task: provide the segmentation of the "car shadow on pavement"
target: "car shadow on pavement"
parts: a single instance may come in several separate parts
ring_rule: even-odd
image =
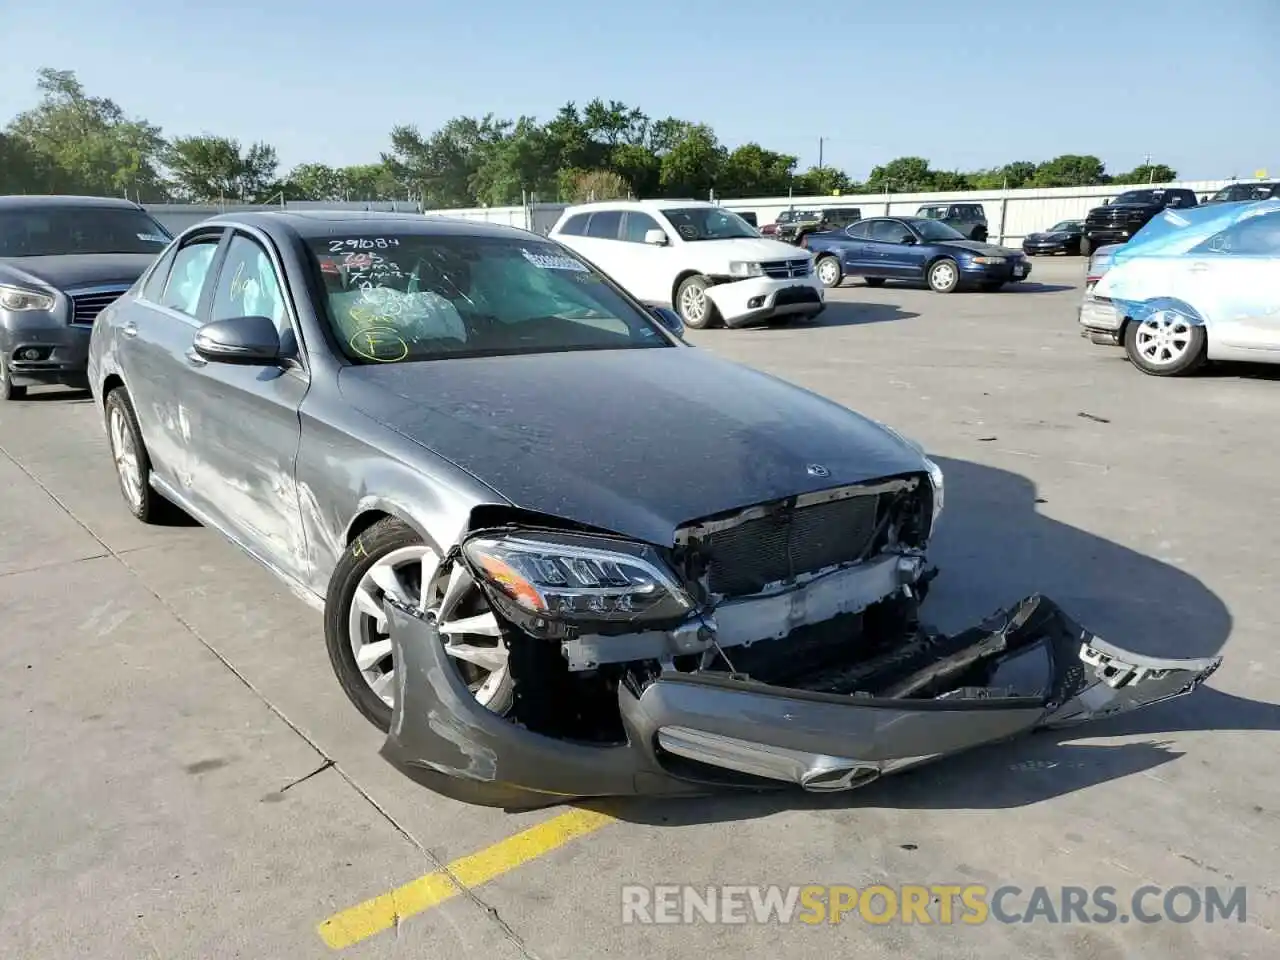
[[[15,402],[26,403],[41,403],[54,402],[67,404],[74,403],[86,403],[92,401],[92,393],[87,389],[59,387],[39,388],[34,392],[29,392],[23,399]]]
[[[1076,285],[1068,284],[1053,284],[1030,281],[1018,282],[1004,287],[999,291],[999,295],[1016,294],[1051,293],[1077,289]]]
[[[815,317],[798,318],[784,325],[763,326],[746,329],[765,331],[872,324],[911,319],[919,316],[918,312],[905,310],[898,306],[890,304],[842,301],[828,301],[826,309]]]
[[[1103,639],[1135,652],[1168,657],[1203,657],[1221,652],[1230,634],[1233,620],[1223,601],[1198,579],[1168,564],[1039,513],[1036,486],[1022,475],[972,462],[937,458],[946,476],[946,506],[930,556],[941,571],[923,608],[924,619],[951,633],[1033,593],[1041,593],[1059,603],[1068,614]],[[1247,700],[1205,686],[1192,694],[1107,720],[988,745],[843,794],[809,794],[798,791],[728,794],[676,800],[617,802],[609,811],[620,819],[662,826],[755,818],[790,809],[1003,809],[1027,805],[1153,769],[1183,756],[1160,735],[1203,730],[1280,730],[1280,705]],[[1113,736],[1146,737],[1138,742],[1111,744],[1073,742]]]

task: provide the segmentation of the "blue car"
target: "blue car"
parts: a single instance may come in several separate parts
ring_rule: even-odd
[[[816,275],[826,288],[836,287],[848,276],[862,276],[869,286],[881,286],[887,279],[922,281],[937,293],[949,293],[962,288],[978,288],[992,293],[1010,282],[1025,280],[1031,273],[1031,263],[1017,250],[968,239],[951,227],[936,220],[917,217],[885,217],[866,219],[842,229],[809,235],[805,246],[814,254]]]

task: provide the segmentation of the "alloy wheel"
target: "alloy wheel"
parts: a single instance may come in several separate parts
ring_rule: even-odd
[[[956,268],[946,261],[936,264],[930,275],[933,286],[937,289],[946,290],[951,288],[957,280]]]
[[[701,325],[707,310],[707,298],[704,290],[696,284],[688,284],[680,294],[680,307],[686,323],[695,327]]]
[[[428,546],[415,544],[390,551],[365,570],[354,594],[349,612],[349,635],[353,658],[367,686],[389,706],[394,706],[395,678],[392,645],[381,600],[388,594],[413,606],[434,621],[445,648],[480,705],[489,706],[506,681],[508,652],[502,639],[500,627],[469,572],[461,563],[443,567],[436,553]]]
[[[1185,317],[1173,310],[1160,310],[1143,320],[1137,329],[1135,337],[1137,351],[1147,363],[1155,367],[1166,367],[1178,363],[1186,354],[1191,345],[1193,337],[1193,326]]]
[[[832,258],[823,258],[818,265],[818,275],[819,279],[824,285],[829,287],[834,285],[837,281],[839,274],[838,264]]]
[[[143,499],[143,479],[141,475],[140,460],[132,432],[122,409],[116,406],[111,409],[109,423],[109,436],[112,454],[123,493],[132,509],[139,510]]]

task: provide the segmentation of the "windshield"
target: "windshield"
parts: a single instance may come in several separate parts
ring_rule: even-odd
[[[958,231],[946,224],[939,221],[925,219],[913,221],[912,225],[924,241],[935,241],[964,240],[968,238]]]
[[[1075,220],[1066,220],[1058,223],[1051,227],[1049,232],[1069,232],[1078,229],[1082,226],[1082,222]]]
[[[1149,190],[1140,190],[1136,191],[1129,191],[1118,196],[1113,202],[1113,204],[1151,204],[1156,202],[1156,195],[1155,191]]]
[[[325,281],[325,313],[343,353],[355,363],[402,362],[457,357],[673,346],[652,317],[634,305],[599,274],[558,245],[537,240],[382,233],[307,240]]]
[[[134,209],[89,206],[83,207],[62,206],[34,207],[0,211],[0,257],[25,257],[94,254],[157,254],[172,240],[169,232],[143,211]]]
[[[947,216],[947,206],[938,206],[936,207],[923,207],[918,211],[917,216],[930,219],[943,219]]]
[[[716,207],[694,207],[662,210],[663,214],[684,241],[690,241],[735,239],[759,237],[758,232],[732,211]]]

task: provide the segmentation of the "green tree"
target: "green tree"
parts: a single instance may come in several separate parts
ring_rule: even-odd
[[[793,156],[772,152],[755,143],[749,143],[737,148],[727,155],[721,167],[716,185],[717,194],[726,197],[776,196],[785,195],[793,180],[797,158]]]
[[[505,205],[520,202],[526,194],[545,196],[555,193],[556,184],[551,145],[544,130],[533,117],[521,117],[505,137],[488,145],[481,150],[481,161],[471,181],[472,191],[479,202],[492,205]]]
[[[609,158],[609,166],[629,184],[634,195],[638,197],[651,197],[657,194],[660,188],[661,163],[647,146],[641,144],[625,143],[614,148]]]
[[[710,127],[704,124],[696,124],[687,126],[680,138],[660,160],[660,182],[663,189],[669,196],[706,198],[716,183],[727,154]]]
[[[303,163],[292,169],[285,179],[282,188],[289,200],[333,201],[345,199],[339,172],[334,168],[322,163]]]
[[[18,115],[9,126],[8,134],[25,144],[25,154],[33,157],[36,169],[44,171],[46,189],[97,195],[131,196],[154,200],[164,196],[164,182],[159,169],[165,145],[159,128],[143,120],[129,118],[113,100],[89,96],[73,72],[42,67],[38,72],[37,88],[41,96],[37,106]]]
[[[856,193],[861,187],[844,172],[836,168],[828,166],[815,166],[796,177],[793,184],[794,194],[798,196],[830,196]]]
[[[365,200],[372,201],[407,200],[409,192],[406,186],[397,180],[392,170],[385,163],[375,163],[346,166],[335,170],[344,199],[355,201]]]
[[[481,118],[457,117],[449,121],[439,130],[424,138],[414,126],[397,126],[391,133],[391,151],[382,157],[397,179],[413,190],[427,207],[462,207],[476,205],[476,175],[488,157],[488,152],[504,140],[512,125],[510,121],[498,120],[491,114]]]
[[[935,174],[929,167],[928,161],[919,157],[900,157],[873,169],[867,181],[867,187],[874,192],[925,192],[935,189]]]
[[[55,172],[50,169],[47,159],[35,153],[23,139],[0,132],[0,194],[46,193],[57,189]]]
[[[209,134],[176,138],[171,143],[166,160],[176,192],[184,199],[196,202],[238,201],[252,203],[267,202],[280,192],[281,186],[276,179],[278,161],[275,148],[263,142],[253,143],[243,150],[238,140]]]
[[[1109,179],[1111,183],[1128,185],[1126,184],[1171,183],[1177,180],[1177,171],[1164,164],[1143,164],[1126,173],[1112,175]]]
[[[1027,185],[1038,187],[1070,187],[1094,185],[1108,182],[1103,162],[1097,157],[1090,155],[1069,155],[1062,155],[1038,165],[1033,176]]]
[[[613,170],[584,170],[570,169],[561,172],[561,197],[571,203],[576,203],[623,198],[628,196],[630,189],[626,181]]]

